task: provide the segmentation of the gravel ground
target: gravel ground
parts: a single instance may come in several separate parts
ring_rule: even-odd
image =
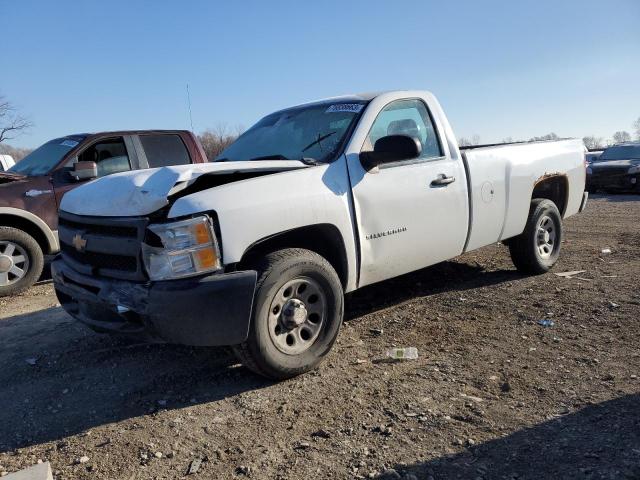
[[[592,199],[586,212],[567,220],[562,256],[554,272],[586,270],[570,279],[553,275],[525,278],[514,271],[505,246],[491,246],[451,261],[356,292],[346,298],[347,319],[333,352],[316,372],[282,383],[267,382],[237,365],[227,350],[132,344],[92,333],[70,319],[58,306],[50,284],[45,282],[16,297],[0,301],[0,475],[43,461],[50,461],[57,479],[163,479],[189,477],[196,478],[425,478],[640,478],[640,196],[602,196]],[[417,360],[391,364],[384,360],[385,350],[393,346],[416,346],[420,355]],[[545,317],[555,323],[547,328],[536,323]]]

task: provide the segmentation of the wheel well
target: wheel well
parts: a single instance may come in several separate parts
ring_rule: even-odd
[[[346,288],[348,277],[348,263],[343,238],[336,226],[329,224],[317,224],[293,229],[264,238],[253,244],[245,251],[238,266],[246,265],[256,258],[277,250],[288,248],[304,248],[316,252],[324,258],[332,265],[339,277],[343,287]]]
[[[44,253],[50,253],[50,246],[45,234],[37,225],[27,219],[12,215],[0,214],[0,226],[11,227],[19,229],[25,232],[33,237],[39,245],[43,252]]]
[[[564,218],[567,201],[568,191],[568,181],[566,176],[562,175],[555,175],[553,176],[547,176],[543,177],[536,182],[532,195],[532,199],[539,198],[547,199],[553,201]]]

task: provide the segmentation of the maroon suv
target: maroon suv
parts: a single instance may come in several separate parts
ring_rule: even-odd
[[[56,253],[59,249],[57,233],[58,219],[58,209],[62,196],[68,191],[92,179],[114,173],[138,169],[206,162],[206,156],[197,138],[190,131],[153,131],[125,131],[70,135],[52,140],[39,147],[7,171],[0,173],[0,296],[5,296],[22,290],[34,284],[41,275],[44,263],[44,254]]]

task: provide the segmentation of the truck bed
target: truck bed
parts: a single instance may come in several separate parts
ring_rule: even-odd
[[[516,142],[504,144],[480,145],[460,148],[467,175],[470,211],[469,230],[465,251],[471,250],[518,235],[523,231],[527,218],[533,191],[537,183],[546,178],[556,176],[565,179],[567,188],[565,205],[561,212],[563,219],[579,212],[585,182],[584,149],[582,141],[577,139],[562,140],[527,142]]]
[[[488,144],[483,144],[464,146],[459,146],[460,151],[466,151],[486,148],[491,147],[498,147],[510,145],[529,145],[541,143],[549,143],[561,141],[566,140],[572,140],[570,139],[561,139],[557,140],[546,140],[526,141],[504,142]]]

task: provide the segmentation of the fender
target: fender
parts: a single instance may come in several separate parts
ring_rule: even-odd
[[[345,161],[343,156],[333,163],[281,172],[271,175],[252,178],[199,191],[177,199],[171,207],[167,215],[169,219],[179,218],[204,212],[215,212],[220,230],[223,261],[224,265],[240,262],[250,247],[260,240],[278,235],[289,230],[299,230],[319,224],[327,224],[339,232],[347,255],[346,293],[357,287],[356,249],[350,205]]]
[[[8,215],[20,218],[28,221],[36,227],[44,236],[47,242],[48,252],[44,253],[53,253],[59,251],[59,243],[57,231],[53,231],[41,218],[30,212],[20,209],[12,207],[0,207],[0,215]]]

